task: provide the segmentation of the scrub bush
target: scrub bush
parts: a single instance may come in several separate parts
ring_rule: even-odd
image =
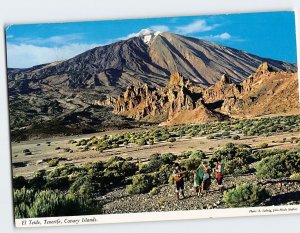
[[[252,207],[256,206],[262,202],[263,200],[267,199],[269,195],[267,191],[262,187],[255,184],[252,184],[246,183],[236,187],[236,188],[227,192],[225,192],[223,199],[226,204],[230,207]]]

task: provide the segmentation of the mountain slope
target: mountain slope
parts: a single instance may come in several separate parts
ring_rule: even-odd
[[[201,83],[205,85],[209,85],[215,83],[223,74],[227,74],[234,78],[236,82],[240,82],[256,70],[261,63],[265,61],[269,63],[275,70],[294,70],[294,66],[286,63],[260,57],[238,50],[231,48],[218,45],[204,40],[167,33],[163,33],[154,40],[149,49],[152,61],[164,68],[170,71],[170,73],[179,72],[185,77],[192,80],[197,83]]]
[[[139,82],[146,83],[150,86],[164,86],[168,81],[170,74],[175,72],[179,72],[189,79],[197,83],[205,85],[210,85],[216,82],[225,73],[235,78],[235,82],[239,82],[255,71],[258,66],[265,60],[276,70],[296,70],[295,66],[287,63],[263,58],[238,50],[222,46],[202,40],[178,35],[170,33],[157,33],[149,31],[136,37],[92,49],[66,61],[57,62],[45,65],[41,65],[27,69],[8,69],[9,88],[11,93],[18,92],[29,92],[47,89],[49,86],[70,89],[104,89],[114,95],[118,94],[128,86],[128,83],[135,84]]]

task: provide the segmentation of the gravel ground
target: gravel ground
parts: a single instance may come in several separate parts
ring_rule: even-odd
[[[125,188],[116,189],[99,198],[99,202],[103,205],[103,210],[104,214],[130,213],[143,212],[153,212],[188,210],[211,209],[226,208],[225,204],[222,200],[224,196],[218,192],[218,188],[214,180],[212,180],[212,184],[208,193],[202,193],[200,197],[197,196],[192,187],[190,182],[185,182],[185,199],[176,200],[173,185],[167,185],[159,187],[160,191],[157,195],[152,196],[149,194],[144,194],[130,195],[126,193]],[[271,197],[259,205],[263,206],[290,204],[300,204],[300,182],[290,181],[286,179],[278,179],[280,180],[265,181],[259,181],[264,185],[271,195]],[[254,174],[241,176],[230,176],[224,178],[225,189],[229,190],[240,184],[247,182],[253,183],[258,181]]]

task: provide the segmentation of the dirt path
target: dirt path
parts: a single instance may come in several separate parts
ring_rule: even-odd
[[[78,164],[91,161],[106,160],[111,156],[116,155],[126,158],[127,157],[132,157],[135,159],[146,159],[151,155],[155,153],[169,153],[180,154],[181,152],[195,150],[202,150],[208,154],[210,154],[227,143],[232,142],[239,144],[247,144],[254,148],[263,143],[267,143],[270,149],[286,149],[295,147],[297,145],[288,141],[292,137],[300,137],[300,133],[283,133],[268,137],[262,136],[255,136],[247,137],[240,135],[241,139],[235,141],[231,139],[207,139],[207,137],[182,138],[172,143],[168,142],[161,142],[151,145],[139,146],[135,144],[131,144],[114,149],[105,150],[103,153],[93,150],[79,152],[75,144],[68,144],[69,139],[79,140],[85,138],[89,138],[93,136],[100,136],[105,134],[112,135],[118,133],[137,131],[133,129],[127,130],[119,130],[94,134],[69,137],[62,138],[62,137],[47,139],[30,141],[12,144],[12,159],[13,163],[18,163],[24,166],[14,168],[13,170],[14,176],[21,175],[28,177],[33,175],[36,170],[43,169],[50,170],[49,165],[41,160],[61,157],[67,160],[60,163],[73,163]],[[24,155],[23,151],[27,149],[31,150],[32,155]],[[63,148],[68,148],[74,151],[73,153],[65,152]],[[140,131],[145,129],[136,129]]]

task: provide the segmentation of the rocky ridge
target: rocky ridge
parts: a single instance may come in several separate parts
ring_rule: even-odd
[[[151,88],[146,84],[140,84],[137,86],[130,85],[124,93],[120,95],[114,103],[114,113],[127,116],[139,120],[161,121],[163,125],[170,125],[196,123],[205,123],[223,120],[229,117],[253,117],[271,114],[288,113],[299,113],[298,96],[298,86],[297,73],[281,71],[274,71],[269,64],[265,62],[260,65],[255,73],[251,75],[241,83],[235,83],[229,75],[225,74],[221,77],[219,81],[209,87],[193,83],[185,78],[178,72],[171,74],[169,83],[163,88]]]
[[[171,75],[169,84],[164,88],[150,88],[145,84],[141,84],[137,87],[129,86],[123,94],[119,96],[114,105],[114,113],[128,116],[138,120],[145,119],[157,121],[163,121],[173,119],[182,118],[184,114],[189,114],[191,111],[199,115],[203,121],[208,122],[222,119],[221,118],[220,114],[214,113],[212,111],[205,107],[201,97],[201,92],[196,92],[202,90],[202,86],[193,86],[191,82],[185,79],[182,75],[177,72]]]

